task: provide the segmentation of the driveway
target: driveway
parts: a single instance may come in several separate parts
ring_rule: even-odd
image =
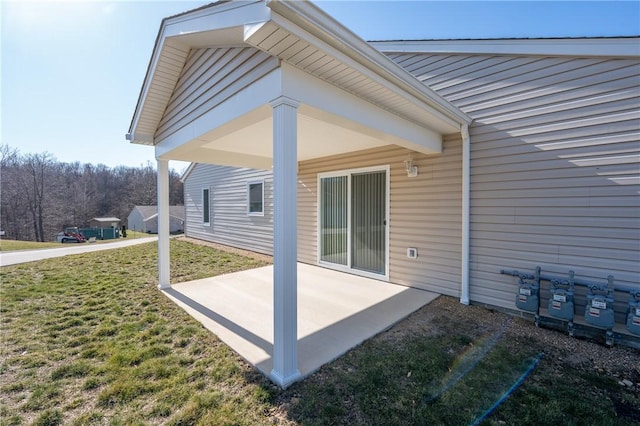
[[[157,241],[157,236],[149,237],[131,239],[123,239],[115,242],[95,244],[87,243],[68,245],[59,248],[32,250],[24,250],[9,252],[0,252],[0,266],[5,266],[64,256],[120,248],[155,241]]]

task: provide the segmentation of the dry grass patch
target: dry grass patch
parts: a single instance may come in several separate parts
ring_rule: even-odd
[[[52,242],[40,242],[26,241],[12,240],[0,239],[0,251],[7,251],[30,250],[34,250],[52,248],[60,247],[62,245],[60,243]]]

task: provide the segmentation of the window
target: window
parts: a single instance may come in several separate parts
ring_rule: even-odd
[[[388,211],[389,166],[378,166],[324,173],[318,174],[318,263],[335,269],[343,270],[365,276],[388,279],[388,228],[387,223]]]
[[[203,224],[206,225],[210,225],[210,192],[209,188],[204,188],[202,191],[203,211],[202,209],[203,215]]]
[[[261,181],[248,182],[248,215],[252,215],[263,216],[264,214],[264,183],[265,182]]]

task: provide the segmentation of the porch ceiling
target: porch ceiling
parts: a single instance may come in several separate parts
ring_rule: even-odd
[[[302,161],[320,157],[386,145],[386,141],[358,132],[300,113],[298,117],[298,139],[305,142],[298,145],[298,161]],[[259,156],[266,158],[272,158],[272,149],[271,136],[273,132],[273,126],[270,109],[266,105],[264,108],[269,116],[262,120],[244,127],[233,133],[211,141],[201,146],[205,149]]]
[[[186,161],[263,169],[271,169],[273,161],[273,124],[271,107],[266,103],[257,108],[241,115],[185,143],[161,143],[155,147],[158,156]],[[321,109],[303,103],[298,110],[297,136],[298,140],[297,159],[302,161],[393,144],[403,145],[420,152],[431,153],[439,152],[440,139],[430,133],[419,134],[424,145],[420,146],[392,135]],[[405,137],[410,140],[412,134]]]
[[[467,116],[416,79],[403,69],[309,2],[284,2],[277,0],[217,3],[163,21],[127,137],[131,142],[156,146],[156,157],[161,158],[265,168],[271,167],[271,113],[267,102],[283,94],[301,102],[298,124],[299,153],[298,160],[303,160],[395,143],[424,152],[439,152],[433,141],[445,134],[459,132],[462,125],[471,122]],[[384,111],[392,118],[361,120],[348,109],[344,116],[338,108],[324,108],[332,103],[316,104],[313,96],[323,95],[325,91],[307,92],[304,84],[295,85],[282,78],[279,82],[278,93],[272,92],[258,106],[239,108],[236,114],[217,114],[215,119],[206,118],[211,124],[196,123],[168,140],[157,138],[158,126],[175,89],[190,51],[196,48],[234,47],[255,47],[280,60],[281,67],[286,66],[325,84],[349,95],[380,111]],[[394,120],[396,124],[389,127],[408,131],[387,132],[376,124],[387,125]]]

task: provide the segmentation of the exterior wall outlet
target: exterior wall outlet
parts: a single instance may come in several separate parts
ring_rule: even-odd
[[[415,248],[409,247],[411,248],[407,248],[407,257],[413,259],[417,258],[418,256],[418,252],[417,248]]]

